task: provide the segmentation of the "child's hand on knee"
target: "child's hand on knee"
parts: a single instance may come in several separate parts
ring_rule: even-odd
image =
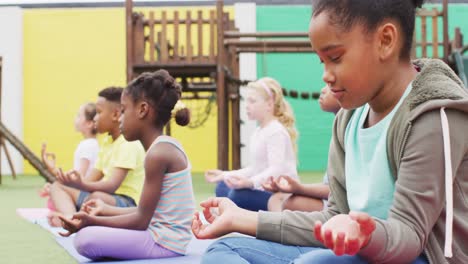
[[[198,212],[196,212],[193,218],[192,225],[192,231],[197,238],[201,239],[205,239],[216,238],[218,237],[234,231],[233,223],[238,213],[241,209],[234,204],[230,199],[226,198],[211,198],[199,204],[203,207],[203,212],[204,218],[211,224],[203,224],[201,220]]]
[[[222,179],[224,178],[223,171],[216,169],[212,170],[207,170],[204,175],[207,182],[214,183],[224,180]]]
[[[233,189],[246,189],[244,188],[250,189],[254,188],[254,183],[251,179],[244,177],[233,175],[226,179],[225,180],[226,185],[230,188]]]
[[[59,215],[59,217],[62,222],[62,227],[68,231],[66,233],[60,232],[59,234],[62,236],[68,237],[72,234],[77,232],[83,228],[89,225],[89,223],[90,215],[87,214],[83,212],[79,212],[75,214],[74,214],[71,219],[65,217],[61,215]]]
[[[278,186],[274,178],[275,177],[270,176],[266,181],[261,184],[263,189],[266,191],[273,192],[278,192],[280,191]]]
[[[333,250],[336,255],[340,256],[344,254],[351,255],[357,254],[362,247],[366,246],[375,228],[375,221],[368,214],[360,212],[352,212],[348,215],[344,214],[340,214],[333,217],[324,224],[319,221],[315,222],[314,231],[315,237],[328,248]]]
[[[289,176],[282,175],[275,179],[275,182],[280,192],[289,193],[298,193],[301,187],[301,184],[295,179]]]
[[[106,205],[101,199],[91,199],[83,204],[81,208],[81,211],[93,216],[103,215],[101,214],[105,211]]]
[[[62,169],[59,168],[58,172],[56,176],[57,176],[58,181],[67,186],[79,189],[82,189],[83,183],[82,178],[79,172],[75,170],[71,170],[65,173],[63,173]]]

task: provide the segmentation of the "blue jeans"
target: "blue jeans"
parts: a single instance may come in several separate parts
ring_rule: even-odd
[[[227,197],[233,201],[236,205],[242,208],[253,211],[268,210],[268,201],[272,194],[271,192],[261,191],[262,190],[244,189],[232,189],[227,186],[223,181],[217,183],[215,192],[217,197]]]
[[[311,247],[305,247],[285,245],[273,242],[243,237],[231,237],[218,240],[209,246],[202,259],[202,264],[209,264],[220,263],[221,260],[223,264],[245,264],[249,263],[256,264],[288,264],[292,263],[299,264],[311,263],[318,264],[322,263],[359,264],[364,264],[368,262],[358,256],[336,256],[331,250],[327,249]],[[427,264],[428,262],[424,256],[420,256],[411,264]]]
[[[255,264],[287,264],[302,255],[314,249],[313,247],[304,247],[283,245],[278,243],[261,240],[250,238],[229,237],[218,240],[209,246],[202,258],[201,263],[208,264],[216,264],[220,263],[227,264],[246,264],[250,263]]]

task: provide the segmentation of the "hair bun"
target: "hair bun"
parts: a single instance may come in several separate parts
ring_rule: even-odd
[[[177,124],[181,126],[185,126],[189,124],[190,122],[190,112],[188,108],[184,108],[179,110],[175,113],[175,117],[174,117]]]
[[[424,0],[411,0],[411,1],[415,7],[415,8],[419,8],[422,7],[422,6],[424,2]]]

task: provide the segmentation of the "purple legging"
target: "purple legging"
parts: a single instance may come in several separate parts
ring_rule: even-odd
[[[149,231],[144,231],[123,229],[98,226],[91,226],[83,229],[78,232],[74,240],[74,245],[78,253],[90,259],[94,260],[106,258],[117,259],[143,259],[166,258],[180,256],[181,255],[165,248],[154,242],[154,241]]]

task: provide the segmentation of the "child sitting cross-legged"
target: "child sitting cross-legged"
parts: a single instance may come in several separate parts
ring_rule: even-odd
[[[122,107],[121,130],[126,139],[130,141],[139,140],[143,145],[146,151],[145,162],[145,176],[143,189],[138,207],[122,208],[107,205],[98,200],[91,200],[86,203],[82,211],[74,215],[72,219],[62,218],[65,228],[70,232],[66,235],[77,232],[74,242],[75,247],[79,253],[93,260],[106,258],[121,259],[152,259],[174,257],[184,255],[192,236],[190,227],[195,206],[192,186],[190,162],[181,144],[174,138],[163,135],[163,128],[173,115],[178,125],[188,125],[189,119],[189,112],[179,100],[181,96],[181,89],[172,76],[165,70],[160,70],[153,73],[144,73],[129,83],[121,97]]]
[[[120,131],[119,124],[119,119],[121,115],[121,108],[120,99],[123,88],[110,87],[100,91],[96,106],[97,113],[94,118],[97,133],[108,134],[101,146],[95,166],[87,178],[83,178],[79,172],[75,170],[64,173],[60,170],[57,171],[57,180],[52,185],[50,189],[50,196],[56,208],[56,212],[52,212],[49,217],[49,223],[54,226],[60,226],[61,222],[58,217],[63,216],[70,217],[79,210],[84,202],[93,198],[101,198],[105,203],[121,207],[131,207],[136,206],[140,195],[144,177],[143,161],[145,153],[142,145],[138,142],[129,142],[123,138]]]

